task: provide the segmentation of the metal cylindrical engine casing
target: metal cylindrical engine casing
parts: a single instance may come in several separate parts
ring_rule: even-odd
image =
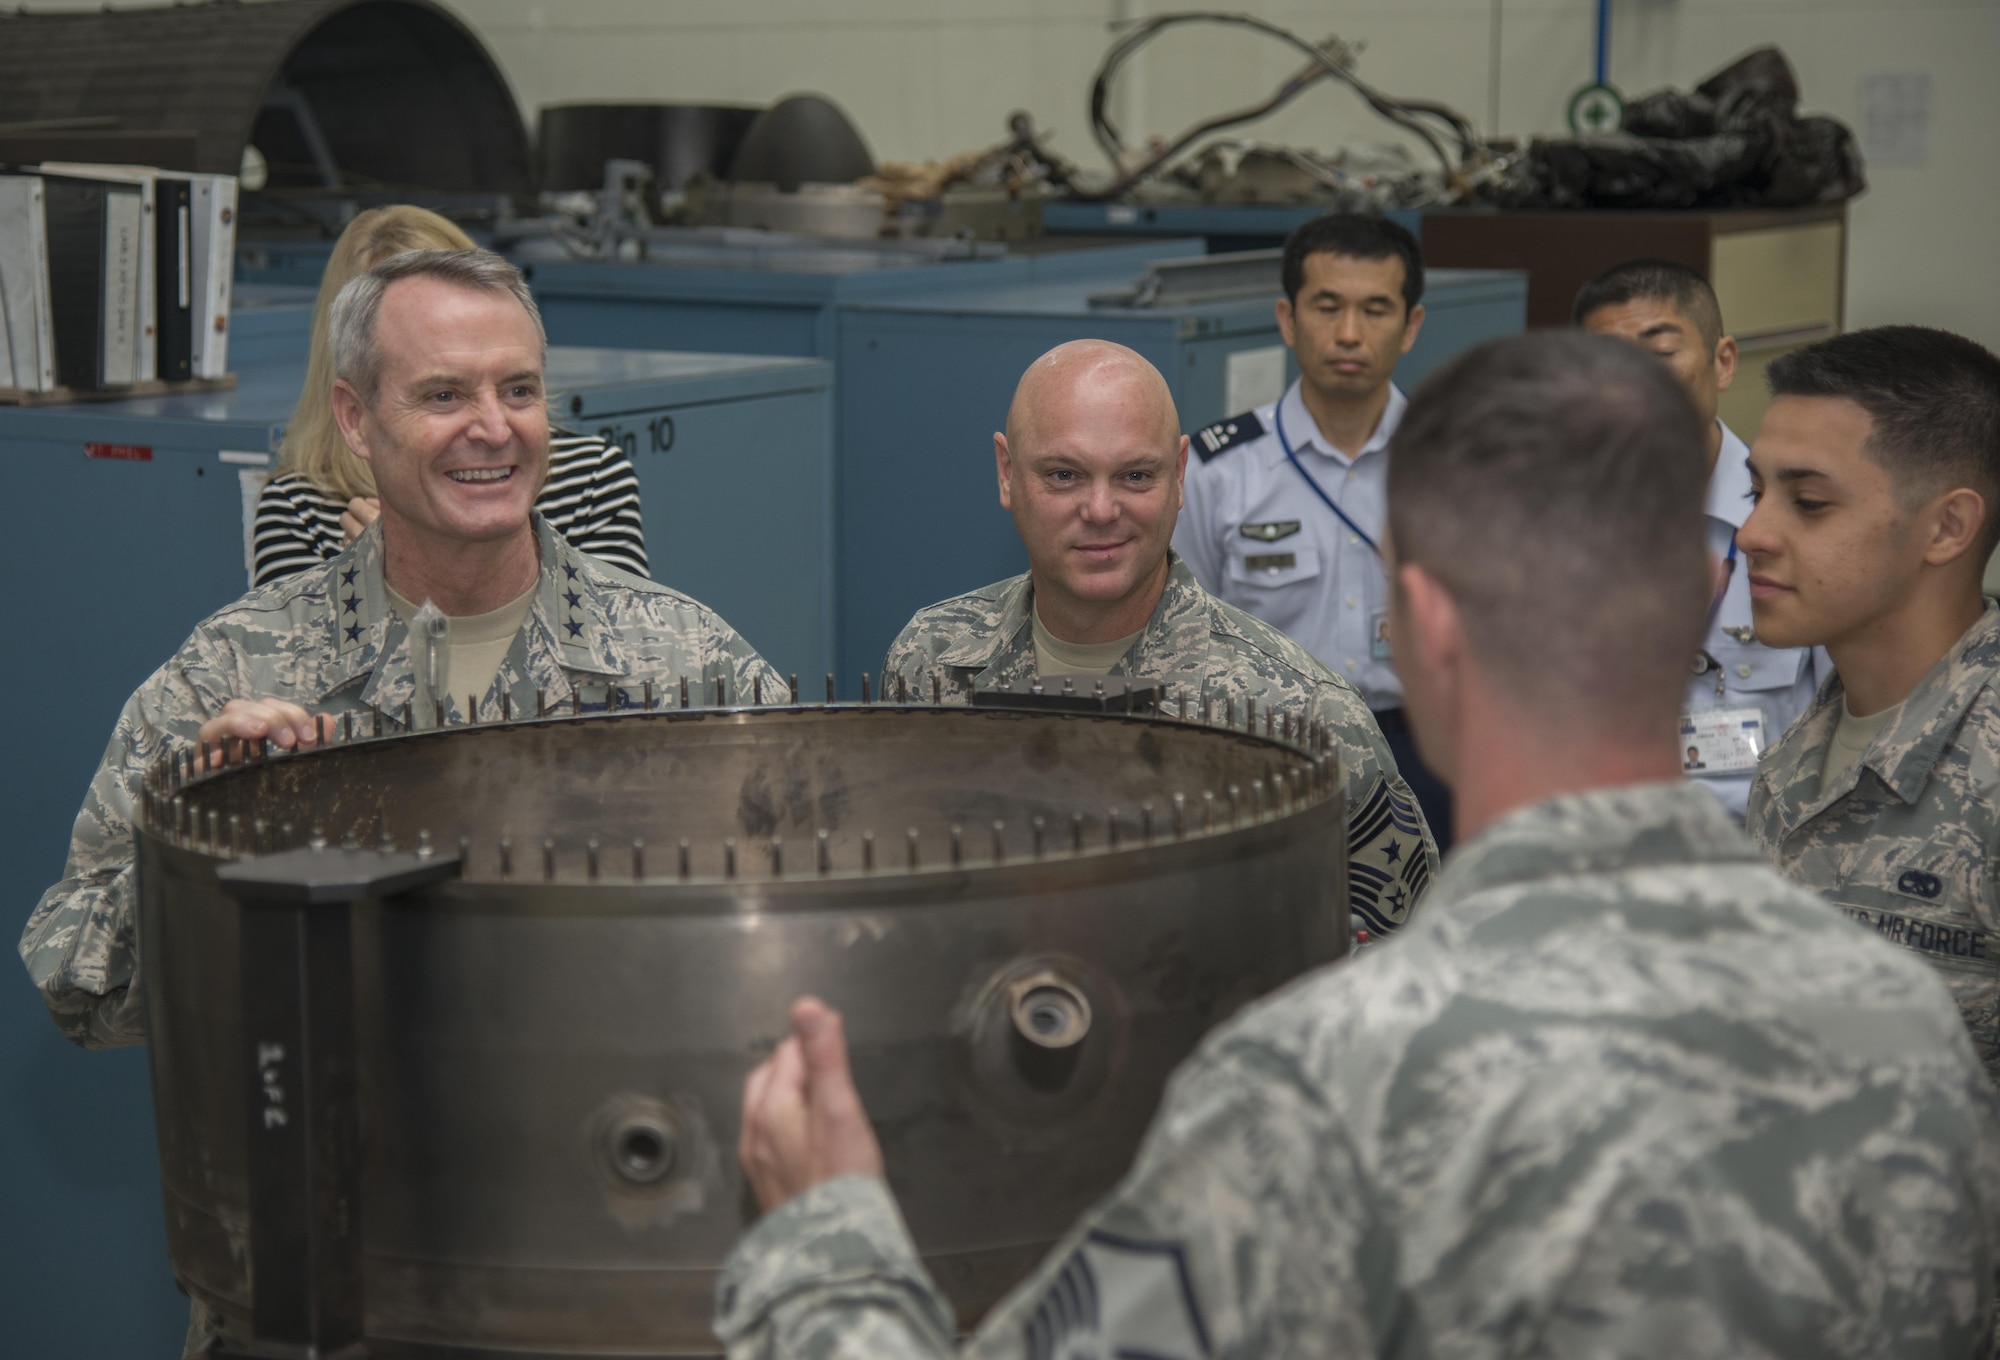
[[[855,1076],[882,1141],[889,1177],[928,1266],[968,1324],[999,1298],[1126,1169],[1172,1068],[1239,1005],[1345,952],[1348,932],[1342,802],[1332,758],[1268,736],[1155,718],[881,706],[658,711],[445,729],[250,761],[199,777],[163,767],[148,784],[140,837],[141,942],[170,1253],[183,1288],[240,1328],[251,1308],[239,904],[218,891],[216,870],[229,859],[325,839],[465,846],[462,878],[354,912],[353,932],[367,1332],[379,1356],[711,1354],[714,1273],[756,1210],[734,1156],[743,1079],[786,1032],[792,998],[815,993],[844,1011]]]

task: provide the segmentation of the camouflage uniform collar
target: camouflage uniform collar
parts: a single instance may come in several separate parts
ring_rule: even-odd
[[[1694,781],[1677,780],[1590,790],[1549,799],[1511,812],[1453,851],[1424,906],[1426,911],[1489,889],[1560,876],[1586,875],[1702,863],[1763,863],[1759,855],[1711,793]]]
[[[1154,614],[1129,652],[1111,669],[1113,674],[1192,683],[1198,692],[1212,623],[1209,599],[1184,561],[1170,549],[1168,579]],[[941,665],[979,670],[975,683],[982,687],[1005,685],[1024,673],[1033,656],[1032,617],[1033,588],[1032,573],[1025,573],[994,588],[1000,613],[991,632],[971,633],[938,655]]]
[[[1843,710],[1845,693],[1837,672],[1829,678],[1812,705],[1767,757],[1755,778],[1769,797],[1782,833],[1788,835],[1855,791],[1865,771],[1872,770],[1905,806],[1914,806],[1923,795],[1938,760],[1954,742],[1967,712],[2000,671],[2000,609],[1989,599],[1981,616],[1909,695],[1890,727],[1878,734],[1860,760],[1829,785],[1818,778]]]
[[[392,605],[384,574],[379,521],[321,569],[332,624],[317,697],[321,700],[367,676],[360,702],[393,714],[411,700],[417,686],[408,630]],[[583,557],[536,512],[534,516],[541,566],[539,589],[520,636],[501,665],[503,677],[512,667],[536,688],[557,697],[569,694],[571,671],[621,677],[630,670],[616,631],[602,625],[608,614]]]

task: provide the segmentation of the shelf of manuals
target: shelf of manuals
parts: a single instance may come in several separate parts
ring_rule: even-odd
[[[82,389],[59,386],[48,390],[34,390],[0,387],[0,405],[34,407],[128,400],[135,397],[208,393],[235,389],[238,377],[231,373],[219,377],[178,380],[148,380],[114,388]]]

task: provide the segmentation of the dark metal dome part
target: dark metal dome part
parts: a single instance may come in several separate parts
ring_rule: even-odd
[[[285,1297],[346,1299],[377,1356],[707,1355],[715,1269],[755,1213],[734,1157],[742,1079],[784,1032],[790,1000],[813,992],[846,1013],[854,1067],[919,1249],[967,1324],[989,1308],[1126,1169],[1171,1070],[1215,1022],[1347,948],[1343,797],[1325,734],[1263,714],[1062,712],[881,703],[699,708],[699,686],[611,712],[397,732],[398,718],[372,712],[343,723],[336,743],[301,755],[230,747],[159,763],[145,784],[140,831],[141,942],[171,1256],[183,1287],[219,1312],[239,1349],[286,1338]],[[303,1123],[348,1157],[342,1172],[272,1154]],[[293,1049],[348,1033],[331,1073],[294,1063]],[[348,873],[377,883],[336,902],[324,890]],[[299,1262],[351,1257],[348,1284]],[[304,993],[349,1006],[314,1018]],[[317,931],[328,952],[284,952]]]

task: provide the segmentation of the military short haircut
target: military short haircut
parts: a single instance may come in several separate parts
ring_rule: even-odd
[[[1408,312],[1420,302],[1424,291],[1424,267],[1418,241],[1406,228],[1384,217],[1373,214],[1332,214],[1303,222],[1288,237],[1283,248],[1282,281],[1286,297],[1295,303],[1304,285],[1306,261],[1312,255],[1326,253],[1366,260],[1400,258],[1404,267],[1402,294]]]
[[[520,271],[507,259],[484,249],[426,248],[402,252],[353,277],[336,295],[328,312],[328,340],[335,378],[348,382],[366,404],[373,404],[379,392],[381,362],[375,332],[382,298],[390,285],[402,279],[420,277],[433,278],[458,287],[490,294],[511,296],[523,307],[534,327],[545,364],[547,345],[546,333],[535,301]]]
[[[1419,386],[1393,439],[1388,474],[1388,518],[1396,560],[1421,566],[1442,583],[1457,603],[1470,643],[1491,675],[1525,707],[1568,710],[1619,730],[1665,724],[1681,701],[1704,624],[1712,584],[1703,521],[1706,458],[1702,420],[1669,370],[1635,345],[1574,331],[1543,330],[1488,343],[1457,356]]]
[[[1987,507],[1982,539],[1988,553],[2000,538],[2000,358],[1970,339],[1940,329],[1902,325],[1857,330],[1783,355],[1768,367],[1767,378],[1772,396],[1833,397],[1853,401],[1869,414],[1873,427],[1866,451],[1889,472],[1902,502],[1909,506],[1959,486],[1978,492]]]
[[[1710,283],[1700,272],[1681,263],[1658,259],[1641,259],[1621,263],[1591,279],[1580,289],[1573,306],[1572,321],[1579,326],[1599,310],[1636,301],[1662,302],[1674,306],[1693,324],[1711,352],[1725,334],[1719,302]]]

